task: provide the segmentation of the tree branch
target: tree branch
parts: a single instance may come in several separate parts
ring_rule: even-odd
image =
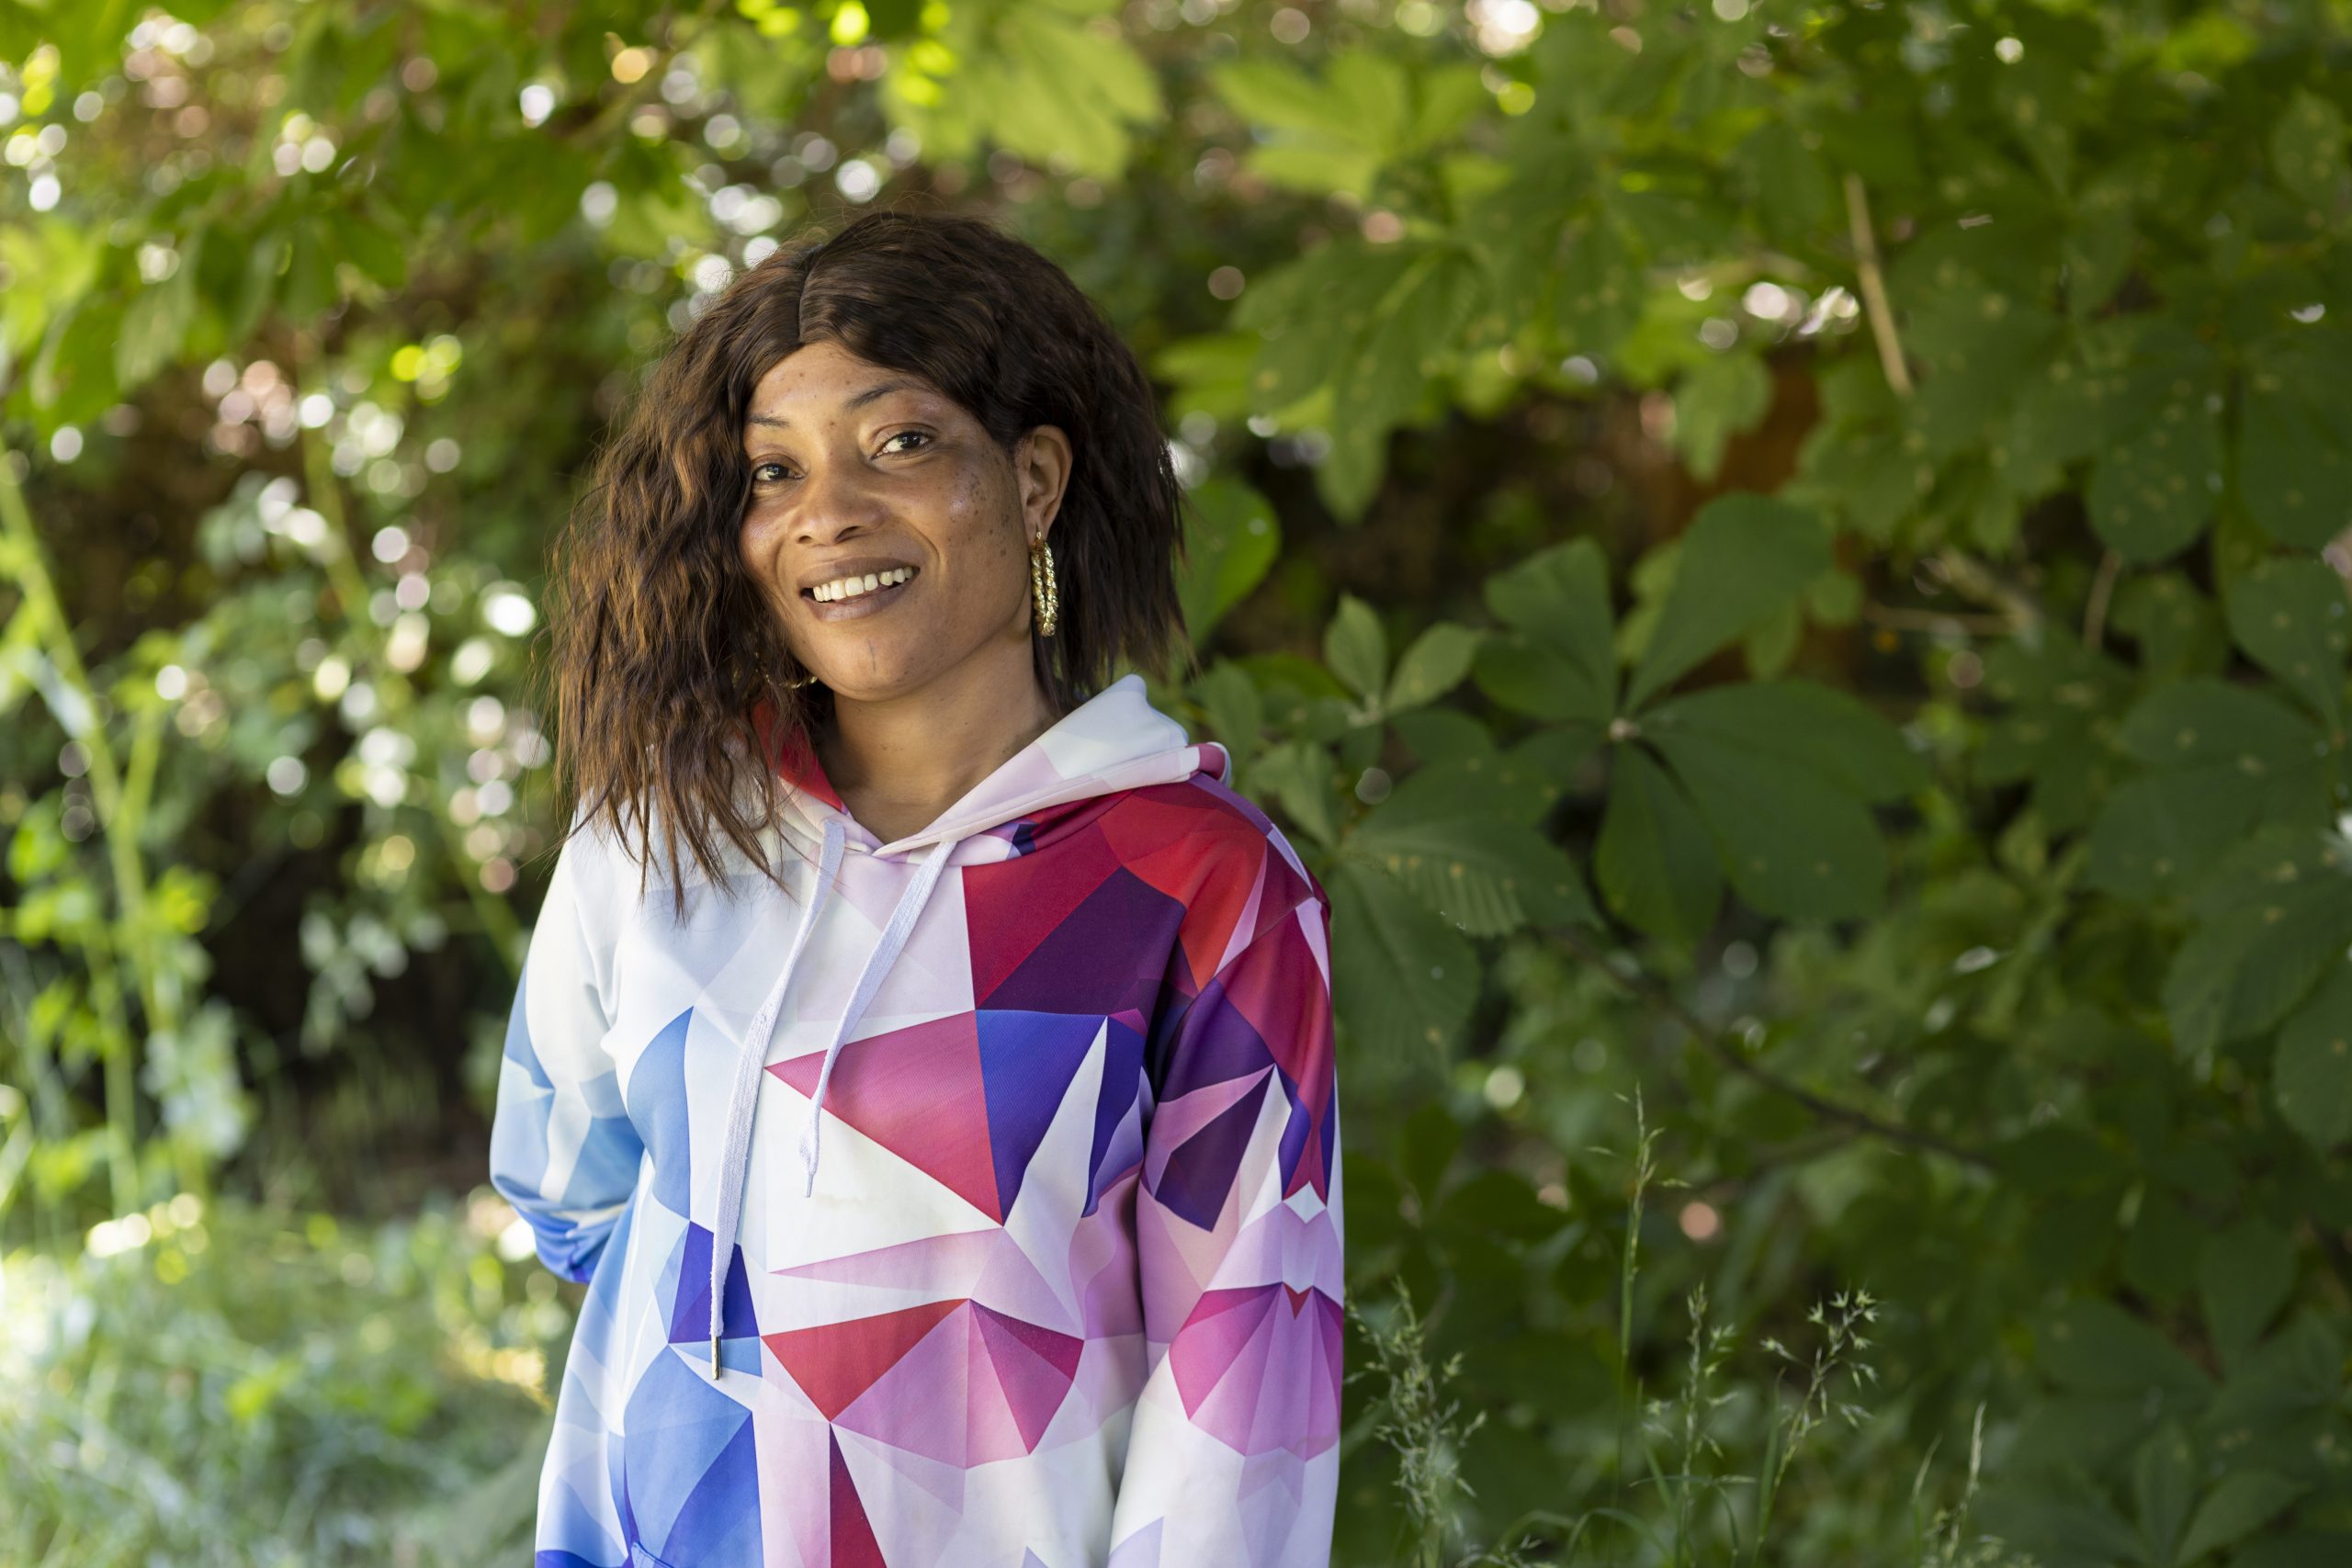
[[[1729,1068],[1807,1109],[1816,1116],[1894,1143],[1941,1155],[1982,1170],[1994,1168],[1988,1156],[1812,1092],[1763,1066],[1703,1021],[1656,978],[1638,969],[1629,976],[1609,962],[1606,954],[1572,927],[1562,937],[1570,951],[1605,973],[1625,991],[1646,1001],[1675,1021]]]

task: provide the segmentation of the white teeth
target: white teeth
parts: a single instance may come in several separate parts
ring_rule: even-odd
[[[866,574],[862,577],[846,577],[811,589],[811,597],[820,602],[839,602],[879,588],[905,581],[914,574],[912,567],[903,567],[882,572]]]

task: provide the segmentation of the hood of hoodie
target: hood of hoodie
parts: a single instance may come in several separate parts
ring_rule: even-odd
[[[1222,745],[1192,741],[1181,725],[1150,705],[1139,674],[1122,676],[1068,714],[991,772],[918,832],[884,843],[852,816],[810,747],[776,735],[772,708],[763,705],[753,717],[761,750],[785,786],[782,833],[804,851],[813,840],[816,875],[801,906],[797,932],[769,992],[746,1031],[733,1079],[720,1166],[719,1204],[709,1258],[711,1374],[719,1376],[725,1280],[740,1225],[760,1082],[778,1016],[797,964],[833,894],[843,857],[855,852],[906,868],[897,905],[870,948],[815,1077],[799,1146],[810,1194],[819,1171],[823,1104],[832,1071],[849,1036],[903,949],[939,881],[966,840],[988,835],[1010,840],[1011,852],[990,848],[990,860],[1029,852],[1057,809],[1125,790],[1183,781],[1204,769],[1219,784],[1227,782],[1230,759]]]
[[[1023,821],[1053,807],[1135,788],[1184,780],[1205,769],[1218,783],[1228,783],[1229,757],[1218,742],[1193,742],[1181,724],[1150,705],[1141,675],[1124,675],[1076,707],[970,788],[926,828],[886,843],[855,820],[807,744],[787,745],[775,734],[772,710],[763,705],[754,716],[762,746],[785,787],[786,832],[811,841],[821,840],[828,822],[841,825],[846,852],[864,852],[886,859],[908,859],[922,848],[987,833],[1017,840]]]

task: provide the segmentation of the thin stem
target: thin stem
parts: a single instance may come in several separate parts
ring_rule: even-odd
[[[1570,950],[1602,971],[1624,990],[1651,1003],[1677,1022],[1729,1067],[1803,1106],[1823,1119],[1856,1128],[1889,1141],[1939,1154],[1981,1169],[1993,1169],[1991,1159],[1984,1155],[1813,1092],[1762,1066],[1696,1016],[1666,987],[1644,971],[1625,975],[1578,931],[1568,927],[1562,939]]]
[[[1869,213],[1865,190],[1858,175],[1848,172],[1843,180],[1852,238],[1855,245],[1859,288],[1887,382],[1899,397],[1909,398],[1915,390],[1897,335],[1883,280],[1881,261]]]
[[[1896,630],[1923,632],[1933,635],[2014,636],[2025,629],[2011,615],[1994,613],[1944,612],[1882,604],[1870,601],[1862,606],[1862,617],[1871,624]]]
[[[16,480],[13,451],[0,444],[0,536],[9,542],[22,600],[17,613],[29,615],[52,667],[87,707],[87,721],[72,738],[81,745],[116,898],[116,912],[104,945],[119,948],[140,998],[148,1033],[177,1030],[180,1020],[178,987],[164,984],[148,941],[147,877],[136,834],[154,773],[153,761],[135,739],[131,781],[128,788],[106,725],[107,706],[96,690],[79,651],[34,521]],[[135,1145],[135,1039],[126,1022],[113,1037],[106,1069],[113,1203],[123,1213],[140,1201]],[[93,975],[119,999],[119,976],[109,952],[103,964],[93,964]]]
[[[2120,554],[2112,547],[2104,552],[2091,587],[2086,610],[2082,636],[2084,646],[2096,650],[2102,641],[2104,623],[2111,596],[2121,565]]]

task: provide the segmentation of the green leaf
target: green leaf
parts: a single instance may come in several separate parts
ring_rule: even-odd
[[[117,381],[127,392],[177,359],[198,307],[196,286],[206,231],[198,228],[186,241],[172,276],[141,288],[125,310],[115,348],[114,372]]]
[[[2221,491],[2221,441],[2216,415],[2205,401],[2206,389],[2183,380],[2184,392],[2163,404],[2146,424],[2101,451],[2091,476],[2086,500],[2094,531],[2129,565],[2147,564],[2178,553],[2207,529]]]
[[[1263,705],[1256,684],[1244,670],[1228,660],[1219,660],[1193,682],[1190,694],[1207,716],[1212,738],[1226,746],[1236,774],[1235,788],[1239,788],[1239,771],[1253,759],[1264,720]]]
[[[1594,860],[1595,873],[1611,909],[1650,935],[1686,944],[1695,942],[1713,924],[1722,896],[1721,870],[1705,826],[1675,780],[1636,744],[1613,750],[1608,795]]]
[[[2267,1526],[2311,1489],[2308,1483],[2260,1471],[2240,1471],[2225,1475],[2201,1501],[2175,1555],[2179,1563],[2192,1563],[2212,1552],[2233,1545]]]
[[[1688,729],[1650,737],[1710,831],[1724,871],[1738,895],[1758,912],[1786,919],[1817,920],[1865,918],[1882,907],[1888,867],[1886,851],[1866,806],[1808,767]]]
[[[1478,989],[1478,964],[1469,942],[1395,879],[1364,862],[1349,859],[1333,863],[1325,883],[1332,911],[1331,948],[1335,1012],[1351,1035],[1364,1046],[1397,1060],[1445,1050],[1472,1009]]]
[[[1342,592],[1334,617],[1326,629],[1323,647],[1326,662],[1349,688],[1368,703],[1378,703],[1388,666],[1385,636],[1376,613],[1366,602]]]
[[[1196,647],[1204,648],[1220,618],[1260,584],[1280,550],[1281,536],[1277,515],[1265,499],[1246,483],[1220,474],[1187,492],[1185,560],[1179,580],[1179,595],[1190,637]]]
[[[2334,209],[2346,170],[2346,125],[2342,112],[2332,103],[2306,88],[2296,89],[2273,128],[2269,141],[2270,160],[2280,183],[2310,208],[2324,212]]]
[[[977,116],[979,129],[1010,150],[1041,164],[1058,157],[1078,172],[1107,179],[1123,175],[1132,148],[1132,126],[1159,120],[1165,112],[1157,74],[1115,31],[1101,35],[1052,6],[1034,6],[996,9],[980,7],[961,52],[966,54],[954,100]]]
[[[2296,1008],[2321,976],[2343,963],[2346,945],[2352,941],[2352,876],[2346,875],[2340,841],[2282,829],[2260,833],[2232,852],[2195,903],[2200,923],[2175,953],[2162,992],[2177,1053],[2184,1056],[2273,1028]]]
[[[2322,737],[2310,722],[2267,693],[2214,678],[2192,678],[2156,689],[2131,709],[2118,736],[2124,750],[2145,765],[2174,771],[2212,767],[2235,773],[2252,788],[2311,759]]]
[[[2314,559],[2271,559],[2236,581],[2227,594],[2227,615],[2232,635],[2253,659],[2290,688],[2332,728],[2341,726],[2346,659],[2352,638],[2346,623],[2351,619],[2345,581],[2334,569]]]
[[[1587,220],[1567,240],[1565,260],[1552,276],[1556,323],[1565,345],[1572,354],[1605,357],[1614,354],[1639,319],[1645,294],[1639,255],[1632,243],[1605,214]]]
[[[1426,628],[1404,651],[1391,677],[1383,711],[1392,714],[1420,706],[1453,690],[1469,672],[1479,641],[1478,632],[1453,623],[1440,622]]]
[[[1320,743],[1303,739],[1267,749],[1258,759],[1256,774],[1292,821],[1323,845],[1337,842],[1339,828],[1330,755]]]
[[[1724,451],[1731,436],[1752,429],[1769,411],[1772,393],[1771,377],[1759,354],[1726,351],[1697,361],[1688,368],[1674,393],[1675,424],[1673,441],[1693,478],[1712,484],[1720,469]]]
[[[2317,550],[2335,538],[2352,506],[2352,404],[2351,333],[2332,325],[2301,324],[2248,343],[2237,422],[2236,479],[2248,513],[2270,537],[2293,547]]]
[[[2211,1234],[2206,1238],[2199,1265],[2200,1289],[2208,1323],[2224,1353],[2233,1358],[2255,1341],[2285,1300],[2295,1278],[2296,1263],[2291,1239],[2279,1228],[2257,1216],[2246,1216]]]
[[[1488,609],[1524,636],[1538,654],[1551,657],[1526,660],[1555,698],[1543,703],[1544,716],[1583,719],[1604,725],[1614,715],[1617,672],[1606,563],[1591,539],[1577,539],[1540,551],[1511,568],[1487,578],[1484,592]],[[1513,657],[1508,649],[1496,657],[1498,664]]]
[[[2153,897],[2191,885],[2258,820],[2260,800],[2224,767],[2172,773],[2154,773],[2127,780],[2113,789],[2090,828],[2086,880],[2090,886],[2125,897]]]
[[[2306,1003],[2296,1011],[2280,1032],[2273,1070],[2274,1090],[2282,1115],[2325,1157],[2352,1138],[2352,964],[2339,961]]]
[[[2174,1543],[2178,1540],[2196,1483],[2197,1459],[2186,1433],[2177,1420],[2166,1420],[2149,1435],[2134,1457],[2133,1491],[2139,1522],[2147,1549],[2146,1562],[2158,1564],[2174,1563]]]
[[[1373,861],[1473,937],[1506,935],[1531,921],[1549,925],[1597,920],[1574,864],[1567,855],[1533,829],[1478,809],[1480,794],[1499,786],[1481,786],[1457,769],[1442,766],[1413,774],[1349,833],[1340,849]]]
[[[2143,896],[2183,885],[2201,874],[2223,851],[2261,820],[2322,822],[2329,810],[2324,739],[2312,723],[2268,692],[2210,677],[2192,677],[2155,688],[2129,712],[2117,736],[2122,750],[2154,771],[2115,790],[2092,829],[2089,875],[2093,885],[2127,897]]]
[[[1663,701],[1640,719],[1642,734],[1655,738],[1690,733],[1785,761],[1821,773],[1826,782],[1865,802],[1891,801],[1927,788],[1931,781],[1927,766],[1892,725],[1850,694],[1809,681],[1792,680],[1728,683]]]
[[[1814,513],[1769,498],[1746,493],[1716,497],[1699,511],[1681,543],[1675,578],[1626,694],[1626,706],[1634,709],[1714,651],[1741,636],[1800,592],[1831,565],[1827,531]]]
[[[1356,341],[1371,322],[1374,312],[1414,259],[1414,252],[1402,245],[1374,246],[1352,239],[1321,245],[1298,260],[1253,280],[1234,307],[1233,324],[1258,332],[1261,340],[1250,383],[1252,413],[1279,414],[1317,391],[1352,358]]]
[[[2226,666],[2229,655],[2228,633],[2218,607],[2178,570],[2143,572],[2128,579],[2115,592],[2109,619],[2110,626],[2137,644],[2142,675],[2150,682],[2218,672]]]
[[[2201,1368],[2155,1329],[2109,1301],[2081,1297],[2066,1303],[2046,1322],[2037,1352],[2044,1372],[2059,1386],[2085,1393],[2132,1395],[2153,1409],[2192,1413],[2210,1400],[2212,1385]]]

